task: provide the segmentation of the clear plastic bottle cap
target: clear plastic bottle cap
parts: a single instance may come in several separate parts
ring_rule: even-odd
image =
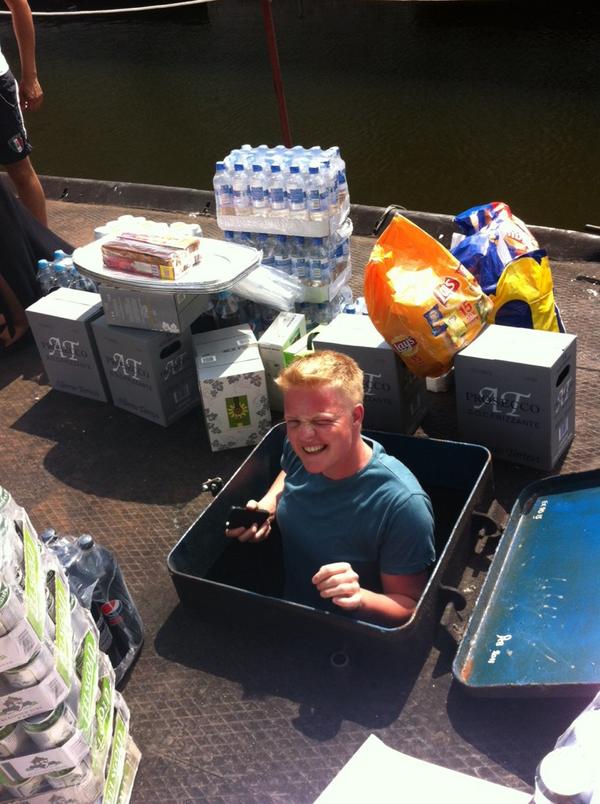
[[[78,538],[77,543],[80,549],[85,550],[91,549],[94,545],[94,541],[92,536],[88,534],[83,534]]]
[[[591,789],[592,785],[592,777],[591,770],[582,752],[576,746],[567,746],[553,750],[544,757],[540,763],[538,770],[538,775],[542,785],[542,792],[566,797],[575,796]]]

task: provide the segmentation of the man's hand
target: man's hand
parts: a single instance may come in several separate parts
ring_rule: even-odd
[[[22,78],[19,84],[20,97],[24,110],[31,111],[36,111],[41,105],[43,101],[43,91],[36,76],[32,78]]]
[[[225,529],[225,536],[229,538],[234,538],[241,542],[258,542],[267,538],[271,530],[271,523],[273,519],[273,513],[260,527],[254,524],[249,528],[243,528]],[[250,500],[246,503],[246,507],[250,510],[255,510],[266,507],[254,500]]]
[[[312,582],[317,588],[322,598],[330,599],[341,608],[348,610],[353,610],[360,607],[362,600],[362,592],[359,582],[359,577],[348,562],[339,562],[322,566],[312,578]]]

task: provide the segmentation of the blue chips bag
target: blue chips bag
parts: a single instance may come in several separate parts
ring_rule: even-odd
[[[524,223],[512,213],[509,206],[503,202],[493,202],[468,209],[455,217],[454,222],[465,236],[450,252],[469,270],[478,281],[484,293],[490,297],[494,306],[491,320],[504,325],[564,332],[560,314],[554,302],[552,278],[548,258]]]

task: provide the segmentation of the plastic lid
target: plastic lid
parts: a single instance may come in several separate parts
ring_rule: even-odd
[[[91,549],[94,545],[94,541],[93,537],[89,534],[82,534],[77,540],[78,545],[81,550],[87,550]]]
[[[572,796],[591,789],[591,772],[581,751],[574,747],[562,747],[552,751],[545,756],[540,763],[538,770],[539,779],[548,792],[563,796]]]
[[[59,249],[54,251],[54,259],[59,260],[67,256],[66,252],[61,249]]]
[[[280,172],[281,170],[281,166],[277,163],[273,163],[271,166],[271,172],[273,173]]]
[[[309,165],[309,173],[314,175],[319,173],[319,168],[320,167],[311,165],[310,167]]]
[[[217,161],[216,164],[216,170],[218,171],[222,171],[226,169],[226,167],[225,162],[221,161]]]
[[[291,165],[290,168],[290,173],[298,174],[300,170],[299,166],[297,165]]]
[[[239,172],[244,170],[244,165],[241,163],[235,163],[234,167],[235,171],[237,171]]]
[[[261,164],[259,163],[254,163],[252,166],[253,172],[261,172],[263,169]]]
[[[37,263],[38,270],[42,270],[48,268],[49,266],[49,261],[46,259],[39,259]]]

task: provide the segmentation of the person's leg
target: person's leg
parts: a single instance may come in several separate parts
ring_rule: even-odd
[[[18,85],[10,70],[0,76],[0,162],[13,182],[22,203],[43,226],[47,226],[46,204],[43,189],[29,157],[32,148],[29,142],[19,101]]]
[[[21,201],[38,221],[47,227],[47,217],[45,195],[39,179],[28,156],[27,156],[24,160],[3,166],[14,184],[18,195]]]
[[[20,303],[7,282],[0,275],[0,297],[3,303],[2,306],[3,312],[0,312],[0,346],[6,348],[18,341],[28,331],[29,326],[26,314],[23,307]]]

